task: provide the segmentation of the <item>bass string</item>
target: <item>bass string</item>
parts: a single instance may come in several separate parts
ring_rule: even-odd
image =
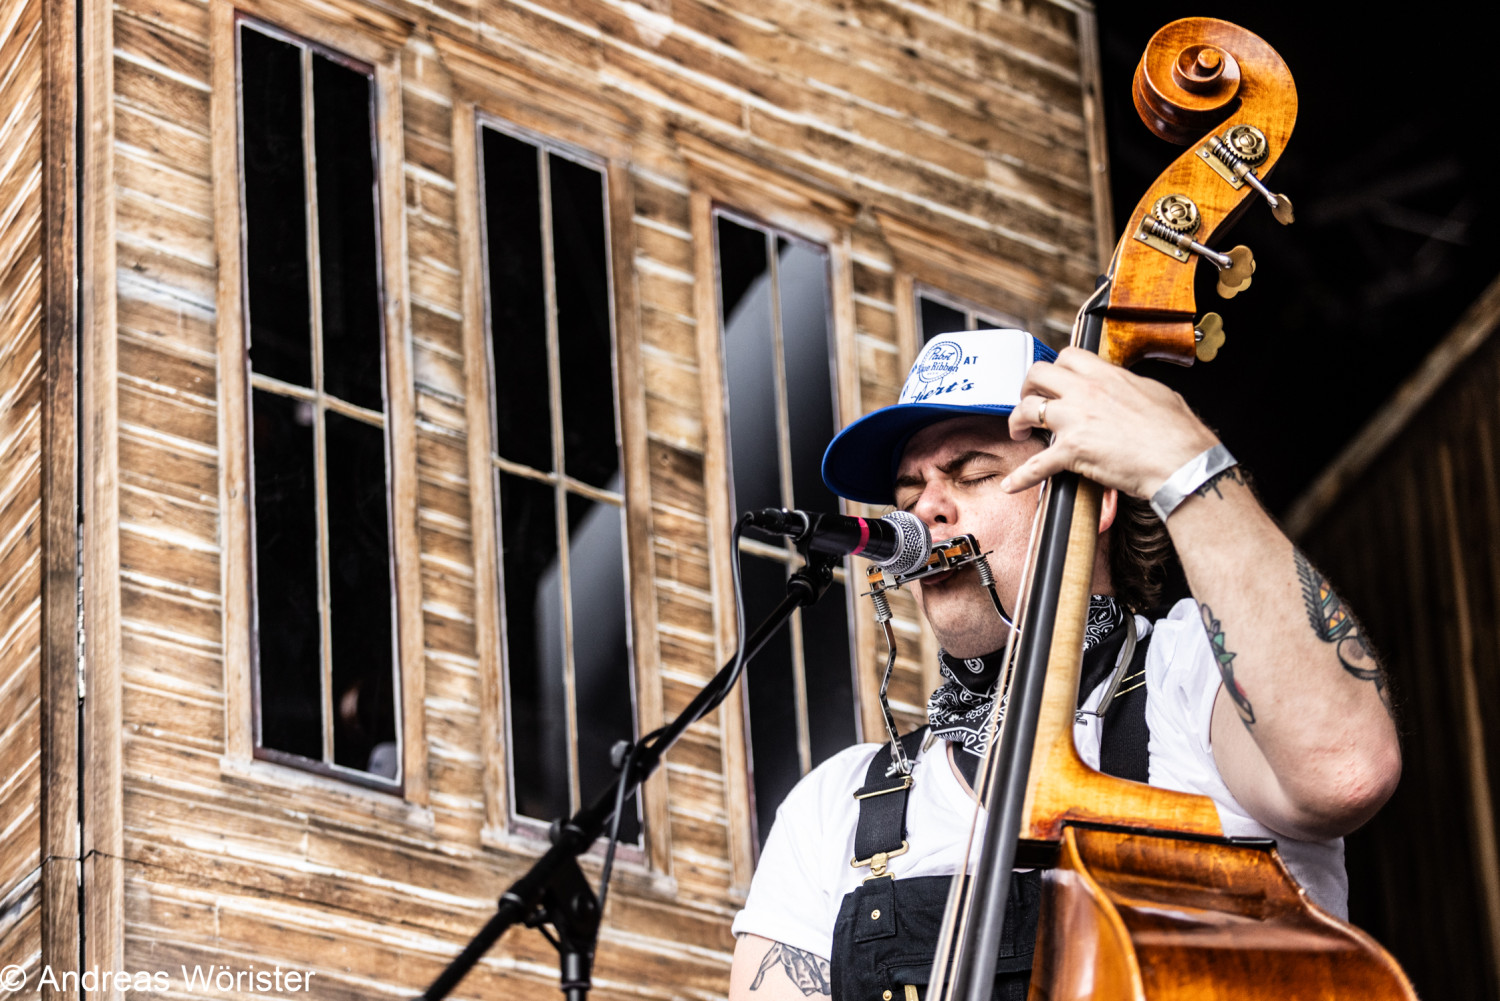
[[[1005,716],[1002,711],[1009,688],[1018,638],[1024,630],[1032,574],[1040,549],[1040,533],[1051,498],[1050,479],[1041,484],[1026,547],[1026,557],[1019,580],[1014,605],[1015,615],[1002,658],[1003,669],[994,689],[996,693],[987,727],[989,737],[976,774],[977,788],[989,793],[996,762],[994,752],[1004,730]],[[952,880],[930,975],[929,996],[936,1001],[950,1000],[954,973],[965,960],[956,952],[961,942],[968,940],[968,929],[971,916],[972,885],[968,877],[975,837],[985,798],[976,791],[976,805],[971,817],[959,867]],[[1075,317],[1069,344],[1081,346],[1085,315],[1107,291],[1109,284],[1103,283],[1082,303]]]

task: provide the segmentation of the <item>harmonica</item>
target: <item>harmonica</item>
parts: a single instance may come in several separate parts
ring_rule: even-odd
[[[869,594],[878,594],[890,589],[898,589],[908,584],[939,573],[962,568],[981,561],[986,554],[980,552],[977,541],[973,535],[961,535],[933,545],[924,565],[906,574],[891,573],[877,565],[871,564],[867,570],[867,584],[870,588]]]

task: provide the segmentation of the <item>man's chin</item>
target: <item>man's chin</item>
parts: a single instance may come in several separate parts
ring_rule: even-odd
[[[942,615],[935,623],[930,616],[928,620],[943,650],[953,656],[964,658],[986,655],[1000,649],[1006,641],[1007,632],[1003,624],[987,601],[984,607],[969,610],[968,614]],[[994,628],[985,628],[992,623]]]

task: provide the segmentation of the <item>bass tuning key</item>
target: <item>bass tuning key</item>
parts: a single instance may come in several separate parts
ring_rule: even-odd
[[[1223,138],[1211,133],[1197,151],[1197,155],[1225,179],[1236,190],[1248,184],[1265,199],[1272,210],[1273,216],[1280,224],[1287,225],[1294,221],[1294,209],[1291,201],[1285,194],[1273,194],[1260,179],[1254,168],[1265,160],[1269,153],[1269,144],[1264,134],[1253,126],[1241,123],[1227,130]]]

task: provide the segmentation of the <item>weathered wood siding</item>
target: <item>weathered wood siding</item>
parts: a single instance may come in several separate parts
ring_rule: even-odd
[[[175,970],[180,963],[316,969],[319,996],[409,995],[432,979],[542,847],[494,826],[492,727],[483,708],[494,695],[492,552],[475,526],[471,434],[477,357],[465,346],[476,252],[471,155],[454,131],[481,110],[610,157],[616,262],[622,350],[621,373],[642,725],[677,712],[721,662],[727,585],[713,555],[728,526],[710,518],[727,487],[706,446],[722,393],[703,379],[702,219],[703,159],[743,168],[747,211],[802,198],[837,232],[849,292],[833,306],[851,350],[840,361],[846,416],[892,402],[915,346],[910,313],[913,275],[986,299],[1057,342],[1098,270],[1101,161],[1090,101],[1092,15],[1087,8],[1038,0],[859,0],[810,4],[779,0],[540,0],[536,2],[247,0],[240,8],[277,25],[397,51],[399,115],[400,210],[394,214],[406,287],[396,289],[414,382],[413,499],[420,558],[420,690],[425,796],[403,800],[253,763],[234,752],[245,644],[224,583],[242,572],[226,499],[225,432],[240,425],[222,411],[222,290],[240,279],[218,269],[234,203],[215,199],[223,146],[211,109],[232,76],[211,41],[220,12],[201,0],[118,0],[90,42],[112,104],[111,174],[87,197],[109,199],[116,325],[98,330],[116,356],[118,425],[102,427],[118,457],[118,678],[89,699],[119,699],[119,742],[91,754],[120,756],[119,903],[105,881],[87,902],[100,937],[115,929],[125,970]],[[692,728],[649,791],[647,859],[617,866],[596,972],[596,997],[716,997],[726,991],[731,919],[747,878],[740,730],[718,715]],[[496,997],[555,988],[555,953],[537,933],[509,934],[462,987],[461,995]],[[909,601],[903,599],[897,702],[915,712],[930,671]]]
[[[1405,774],[1392,800],[1365,830],[1350,839],[1351,916],[1387,943],[1424,997],[1500,998],[1500,854],[1497,850],[1495,805],[1500,796],[1500,509],[1500,284],[1497,280],[1417,375],[1377,417],[1295,513],[1300,542],[1356,611],[1390,672],[1404,739]]]
[[[42,581],[41,456],[43,289],[42,194],[42,3],[30,0],[0,8],[0,967],[19,963],[34,977],[40,963],[42,944],[42,738],[41,601]]]

